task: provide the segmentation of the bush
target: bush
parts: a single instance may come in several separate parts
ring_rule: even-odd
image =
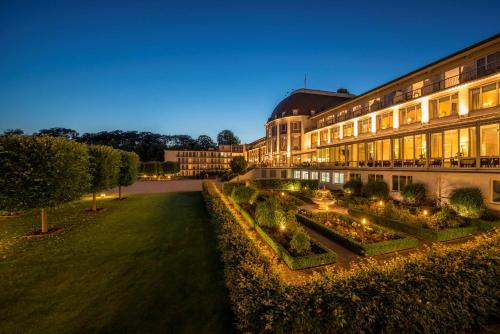
[[[150,161],[146,162],[142,162],[139,169],[140,173],[144,174],[148,176],[156,176],[162,173],[162,163],[157,161]]]
[[[161,164],[161,170],[162,174],[176,174],[180,172],[180,166],[178,162],[172,161],[167,161],[162,163]]]
[[[89,170],[91,178],[90,187],[90,191],[93,195],[92,208],[93,212],[97,210],[96,205],[96,193],[109,189],[117,185],[119,175],[121,159],[121,155],[119,151],[108,146],[100,145],[89,145]]]
[[[455,210],[463,217],[476,218],[480,217],[486,208],[481,190],[476,187],[470,187],[468,188],[460,188],[453,190],[453,191],[450,197],[450,203]]]
[[[305,254],[310,251],[311,247],[310,237],[304,232],[302,231],[298,231],[294,233],[294,234],[291,241],[290,242],[290,247],[297,255],[301,255]]]
[[[231,160],[229,164],[232,172],[233,173],[237,175],[243,174],[246,171],[247,167],[247,163],[244,157],[242,156],[236,156]]]
[[[347,271],[325,269],[321,275],[309,275],[296,282],[289,282],[269,258],[263,255],[261,247],[237,221],[215,192],[213,184],[204,183],[203,195],[215,226],[218,244],[224,266],[225,278],[238,332],[258,333],[270,332],[281,333],[429,333],[451,333],[474,332],[498,313],[499,301],[497,290],[500,276],[500,230],[459,245],[438,245],[408,257],[396,257],[384,263],[360,263]]]
[[[405,201],[410,204],[415,205],[423,204],[426,198],[426,188],[424,184],[420,183],[410,183],[403,187],[402,191],[401,189],[401,194]]]
[[[232,188],[231,195],[230,194],[231,197],[236,203],[241,204],[245,203],[246,204],[253,204],[258,194],[257,190],[251,187],[243,185],[239,185],[237,186]]]
[[[370,181],[363,186],[362,191],[364,195],[371,199],[387,199],[389,194],[389,190],[387,184],[383,181]]]
[[[260,179],[258,180],[253,180],[252,183],[253,186],[260,189],[269,189],[282,190],[295,191],[313,189],[318,189],[318,184],[319,186],[318,180],[306,180],[284,179]]]
[[[129,186],[135,183],[137,177],[139,161],[139,156],[133,152],[119,151],[121,155],[121,160],[119,170],[118,182],[119,190],[119,197],[121,200],[122,194],[121,190],[122,186]]]
[[[269,197],[264,201],[257,204],[255,215],[256,221],[259,226],[266,227],[273,229],[277,229],[281,226],[286,224],[286,218],[285,214],[281,208],[278,201],[274,197]]]
[[[363,184],[362,184],[361,180],[355,179],[351,179],[353,180],[350,180],[343,185],[343,190],[345,194],[352,195],[360,195],[361,193],[362,188]]]

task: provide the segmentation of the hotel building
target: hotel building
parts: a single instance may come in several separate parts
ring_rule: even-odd
[[[293,92],[277,106],[266,123],[266,133],[264,137],[248,145],[245,158],[255,167],[246,177],[251,178],[283,178],[318,179],[320,183],[331,188],[340,188],[347,180],[355,178],[366,182],[370,180],[383,180],[388,184],[393,197],[398,198],[400,189],[408,182],[421,182],[427,185],[429,195],[445,201],[452,189],[459,187],[476,186],[481,188],[489,206],[500,211],[500,35],[496,35],[357,96],[350,94],[344,89],[332,92],[301,89]]]
[[[164,161],[171,161],[179,163],[180,170],[179,174],[182,176],[198,176],[201,172],[214,173],[221,173],[230,169],[229,164],[233,157],[238,156],[245,156],[245,145],[219,145],[216,149],[200,150],[165,150],[164,155]]]

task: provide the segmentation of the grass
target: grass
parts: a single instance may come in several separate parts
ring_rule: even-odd
[[[89,206],[89,201],[80,201],[48,212],[49,227],[66,227],[61,234],[39,240],[26,240],[15,237],[30,232],[35,221],[38,229],[38,212],[0,221],[0,333],[23,332],[73,333],[78,332],[127,332],[224,333],[232,331],[232,318],[224,283],[222,265],[215,250],[216,242],[200,192],[130,196],[126,201],[103,200],[98,203],[108,210],[95,216],[83,212],[84,208]]]

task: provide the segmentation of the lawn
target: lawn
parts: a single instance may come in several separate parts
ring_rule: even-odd
[[[226,333],[232,331],[232,318],[224,284],[222,267],[215,249],[216,242],[200,192],[135,195],[124,201],[104,200],[98,203],[108,210],[95,216],[83,212],[89,202],[81,201],[48,212],[49,227],[65,227],[64,233],[40,240],[25,240],[13,237],[29,232],[34,222],[38,228],[38,217],[32,212],[17,218],[0,219],[0,333],[23,332],[54,332],[58,333],[93,332],[125,332]]]

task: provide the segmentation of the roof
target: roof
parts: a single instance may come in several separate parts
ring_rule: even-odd
[[[294,91],[277,105],[273,111],[268,121],[278,118],[285,117],[293,115],[293,110],[297,110],[297,115],[304,115],[311,116],[311,110],[318,112],[331,108],[353,98],[354,95],[347,93],[332,92],[319,90],[305,89],[299,89]]]

